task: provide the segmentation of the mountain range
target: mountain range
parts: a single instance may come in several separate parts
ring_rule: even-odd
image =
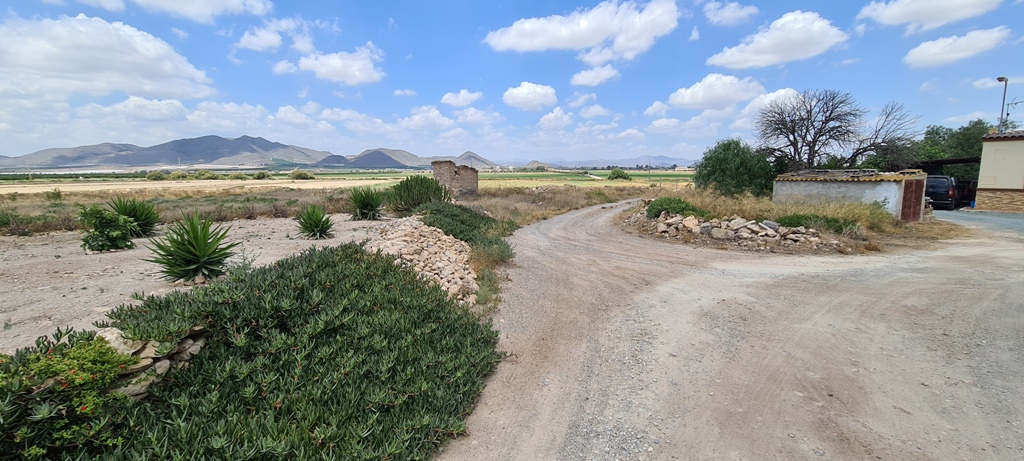
[[[236,138],[210,136],[176,140],[149,147],[126,144],[107,143],[69,148],[50,148],[17,157],[0,156],[0,170],[114,168],[146,168],[150,169],[199,166],[207,167],[232,166],[259,168],[278,165],[308,165],[312,167],[387,168],[426,168],[434,160],[447,160],[480,168],[494,168],[496,164],[472,152],[466,152],[459,156],[431,157],[420,157],[403,150],[381,148],[366,150],[359,154],[346,157],[327,152],[273,142],[260,137],[243,136]]]
[[[447,160],[481,169],[495,168],[497,164],[477,154],[468,151],[458,156],[420,157],[405,150],[384,148],[367,149],[356,155],[347,156],[269,141],[261,137],[240,136],[236,139],[210,135],[196,138],[180,139],[149,147],[126,144],[107,143],[67,148],[51,148],[16,157],[0,156],[0,169],[9,171],[51,169],[151,169],[185,167],[218,167],[239,166],[243,168],[276,168],[302,165],[325,168],[335,167],[368,169],[389,168],[428,168],[432,161]],[[645,156],[627,159],[607,160],[545,160],[544,165],[567,168],[601,168],[607,166],[630,167],[649,164],[655,167],[690,166],[694,160],[661,156]],[[520,165],[526,162],[513,162]]]

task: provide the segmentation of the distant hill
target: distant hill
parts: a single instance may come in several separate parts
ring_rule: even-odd
[[[367,150],[354,157],[349,159],[349,166],[355,168],[404,168],[418,166],[422,166],[420,158],[405,151],[379,148],[377,149]]]
[[[655,156],[646,156],[623,159],[607,159],[585,160],[570,161],[560,160],[551,160],[549,164],[567,168],[602,168],[608,166],[612,166],[633,167],[637,165],[650,165],[654,167],[669,167],[673,165],[689,167],[694,164],[697,160],[678,158],[657,155]]]
[[[225,138],[216,135],[176,140],[150,147],[142,147],[130,144],[118,144],[108,143],[70,148],[45,149],[19,157],[0,158],[0,167],[43,168],[96,167],[100,166],[151,167],[198,164],[233,165],[248,165],[259,166],[281,161],[305,164],[310,164],[332,155],[326,152],[272,142],[260,137],[243,136],[236,138]]]
[[[331,155],[319,161],[314,163],[313,166],[324,167],[346,167],[350,166],[350,161],[346,157],[338,155]]]
[[[455,159],[454,162],[458,165],[467,165],[479,169],[488,169],[497,167],[497,164],[471,151],[467,151]]]
[[[532,160],[524,166],[524,168],[529,169],[547,168],[550,166],[546,164],[536,160]]]

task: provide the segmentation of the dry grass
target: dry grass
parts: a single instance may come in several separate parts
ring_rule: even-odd
[[[571,185],[547,186],[529,188],[521,187],[505,187],[480,189],[479,194],[460,198],[461,203],[474,208],[483,210],[498,220],[511,220],[522,226],[527,225],[577,209],[605,203],[611,203],[630,198],[644,197],[650,194],[652,189],[644,187],[626,186],[615,187],[611,186],[583,188]]]

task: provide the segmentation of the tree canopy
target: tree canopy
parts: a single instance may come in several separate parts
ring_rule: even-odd
[[[737,195],[745,193],[756,195],[769,195],[772,191],[775,170],[765,155],[756,153],[749,145],[738,139],[728,139],[720,141],[713,147],[705,151],[702,160],[695,165],[694,184],[701,188],[713,187],[718,191],[727,195]]]
[[[790,171],[823,166],[836,167],[854,167],[870,154],[902,148],[910,145],[915,136],[914,127],[918,118],[911,117],[901,104],[890,102],[882,107],[873,121],[869,122],[866,118],[869,112],[860,106],[850,94],[834,90],[806,90],[799,94],[774,100],[761,109],[757,117],[756,126],[759,141],[781,167]]]

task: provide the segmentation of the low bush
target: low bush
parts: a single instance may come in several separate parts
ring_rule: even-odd
[[[304,207],[300,210],[298,215],[294,218],[297,222],[300,230],[300,234],[309,239],[317,239],[315,240],[330,238],[333,234],[332,230],[334,225],[331,217],[324,212],[323,208],[318,205],[311,204]]]
[[[210,221],[199,217],[198,212],[187,216],[183,213],[181,221],[176,222],[169,226],[167,236],[163,239],[149,241],[153,246],[149,248],[156,256],[144,260],[160,265],[165,278],[172,280],[195,278],[200,275],[211,279],[224,273],[225,261],[233,255],[232,249],[237,246],[239,242],[224,243],[228,230],[219,226],[213,227]]]
[[[255,173],[254,173],[252,177],[253,179],[258,180],[268,180],[273,179],[273,175],[266,171],[259,171]]]
[[[470,263],[477,272],[492,268],[509,261],[515,256],[510,244],[503,238],[510,235],[518,227],[512,220],[500,221],[476,212],[464,206],[443,202],[435,202],[422,205],[415,211],[422,216],[423,223],[440,229],[446,234],[468,243],[471,248]]]
[[[316,178],[312,173],[299,169],[295,169],[289,174],[289,178],[293,180],[311,180]]]
[[[118,377],[122,369],[137,362],[137,358],[119,354],[92,332],[76,332],[59,330],[50,338],[41,336],[33,347],[19,349],[12,357],[0,355],[0,419],[3,423],[0,435],[0,459],[56,459],[71,453],[98,452],[125,442],[124,436],[131,428],[124,425],[128,399],[119,394],[108,393],[107,389]]]
[[[449,202],[452,198],[450,191],[434,178],[421,175],[413,175],[392,186],[387,197],[387,207],[397,213],[407,213],[411,212],[421,205],[433,202]]]
[[[199,170],[196,175],[196,178],[200,180],[218,180],[222,179],[222,176],[210,170]]]
[[[235,274],[223,283],[146,299],[139,304],[121,306],[109,313],[114,325],[133,337],[181,338],[197,324],[209,332],[205,348],[187,367],[150,389],[150,398],[128,415],[132,433],[120,446],[92,453],[100,459],[427,459],[443,441],[465,431],[464,416],[469,413],[484,385],[484,380],[503,355],[495,351],[498,335],[491,326],[451,299],[441,287],[424,281],[414,270],[394,264],[394,257],[366,254],[358,244],[351,244],[308,250],[270,265]]]
[[[656,218],[663,212],[679,215],[692,215],[700,217],[710,217],[710,211],[699,208],[690,203],[679,198],[670,196],[668,197],[661,197],[654,200],[648,205],[647,216],[650,220]]]
[[[348,200],[352,215],[353,220],[376,220],[380,218],[382,206],[385,200],[385,194],[381,191],[368,187],[356,187],[351,190],[349,194]]]
[[[152,203],[132,198],[116,197],[107,202],[107,203],[114,212],[132,219],[138,228],[137,232],[133,232],[131,237],[138,237],[150,235],[154,232],[155,226],[161,222],[161,216]]]
[[[62,206],[65,199],[65,196],[59,188],[55,188],[50,191],[44,191],[43,194],[44,200],[52,207],[57,207]]]
[[[232,180],[246,180],[249,178],[243,173],[232,173],[227,176],[227,179]]]
[[[620,180],[618,179],[627,180],[631,180],[630,175],[620,168],[616,168],[610,171],[608,178],[610,180]]]
[[[147,173],[145,177],[147,180],[156,181],[161,181],[167,179],[168,175],[160,171],[152,171]]]
[[[135,244],[131,241],[132,236],[140,233],[139,226],[131,218],[93,204],[87,207],[83,206],[80,211],[78,220],[83,223],[86,230],[82,240],[82,248],[91,251],[103,251],[134,248]]]
[[[167,176],[167,179],[172,180],[189,180],[194,178],[186,172],[178,171],[174,171]]]

